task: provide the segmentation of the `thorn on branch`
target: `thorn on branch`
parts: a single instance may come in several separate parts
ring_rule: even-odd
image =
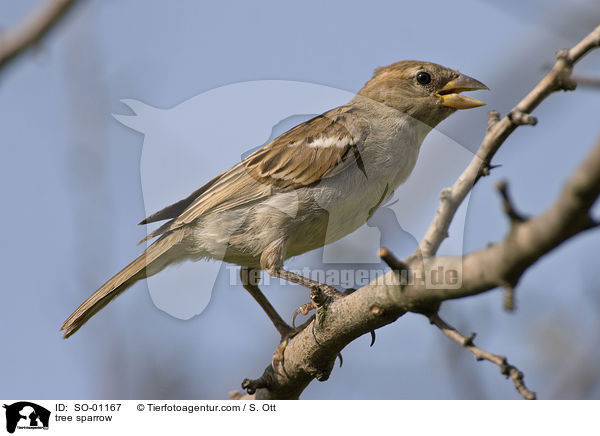
[[[513,124],[518,125],[531,125],[533,126],[537,124],[537,118],[527,113],[521,111],[517,109],[513,109],[512,111],[508,113],[507,117]]]
[[[516,389],[523,398],[532,400],[536,398],[535,392],[528,390],[524,383],[524,374],[512,365],[509,364],[506,357],[490,353],[475,346],[473,342],[474,334],[465,337],[452,326],[441,319],[437,313],[433,313],[428,316],[430,322],[440,329],[445,335],[465,348],[473,354],[478,361],[483,360],[487,360],[497,365],[500,369],[501,373],[512,380]]]
[[[461,344],[463,347],[470,346],[474,345],[473,342],[476,336],[476,333],[474,332],[473,331],[470,335],[464,338]]]
[[[490,175],[492,170],[498,168],[502,166],[501,164],[493,165],[489,163],[487,163],[480,167],[479,172],[477,178],[478,179],[482,177],[486,177]]]
[[[488,112],[488,124],[487,131],[489,132],[496,124],[500,119],[500,113],[497,111],[492,110]]]
[[[508,193],[508,189],[506,181],[501,181],[496,184],[496,188],[502,197],[503,207],[504,212],[508,216],[510,220],[512,225],[524,222],[527,220],[524,216],[517,212]]]

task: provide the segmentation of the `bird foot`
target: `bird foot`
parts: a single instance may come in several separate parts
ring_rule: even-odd
[[[292,325],[291,327],[286,324],[278,325],[277,328],[281,335],[281,339],[280,343],[274,351],[272,359],[272,366],[275,370],[279,364],[283,362],[285,350],[290,340],[304,329],[310,323],[310,319],[300,326],[296,327],[295,321],[298,314],[307,315],[313,310],[323,306],[336,299],[345,297],[356,290],[350,288],[344,292],[340,291],[333,287],[325,284],[320,284],[311,288],[310,296],[311,301],[298,307],[294,312],[292,316]]]
[[[316,310],[323,303],[319,297],[323,297],[324,295],[332,299],[336,299],[345,297],[356,291],[356,289],[349,288],[344,292],[338,290],[328,285],[324,285],[318,288],[313,288],[310,295],[312,301],[302,305],[295,310],[292,316],[292,325],[295,329],[295,323],[296,317],[300,314],[307,316],[312,310]]]
[[[329,285],[325,284],[319,284],[319,285],[312,288],[310,289],[319,292],[329,297],[331,297],[335,299],[344,297],[348,294],[337,289]],[[313,297],[313,292],[311,292],[311,300]]]
[[[295,326],[295,321],[298,314],[307,315],[313,310],[317,309],[317,304],[313,301],[311,301],[311,302],[303,304],[295,310],[292,316],[292,326],[296,327]]]

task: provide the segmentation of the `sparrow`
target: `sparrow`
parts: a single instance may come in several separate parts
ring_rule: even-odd
[[[104,284],[72,313],[60,328],[68,338],[97,312],[136,282],[159,272],[169,265],[187,260],[216,259],[242,266],[242,283],[267,314],[282,336],[289,336],[293,329],[282,319],[251,278],[252,274],[263,270],[273,276],[337,297],[347,295],[337,289],[286,270],[283,265],[286,259],[321,247],[345,236],[360,227],[412,172],[425,136],[439,123],[457,110],[483,106],[482,101],[460,94],[464,91],[488,89],[484,84],[455,70],[433,63],[409,60],[377,68],[373,76],[351,101],[300,124],[271,141],[185,198],[147,217],[140,224],[167,221],[140,242],[157,239],[137,258]]]

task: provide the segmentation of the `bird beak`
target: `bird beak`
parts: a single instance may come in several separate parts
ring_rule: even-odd
[[[462,74],[455,79],[449,82],[441,89],[436,92],[436,95],[441,98],[443,106],[449,107],[455,109],[466,109],[473,108],[485,105],[485,103],[473,98],[461,95],[460,93],[464,91],[468,91],[486,89],[486,90],[490,89],[485,85],[477,80]]]

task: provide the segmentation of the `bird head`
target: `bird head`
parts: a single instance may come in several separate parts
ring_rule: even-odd
[[[484,84],[455,70],[433,63],[409,60],[396,63],[376,69],[374,75],[357,94],[379,102],[409,115],[433,127],[455,111],[459,109],[467,109],[481,106],[486,104],[473,98],[462,95],[461,92],[474,90],[489,89]]]

